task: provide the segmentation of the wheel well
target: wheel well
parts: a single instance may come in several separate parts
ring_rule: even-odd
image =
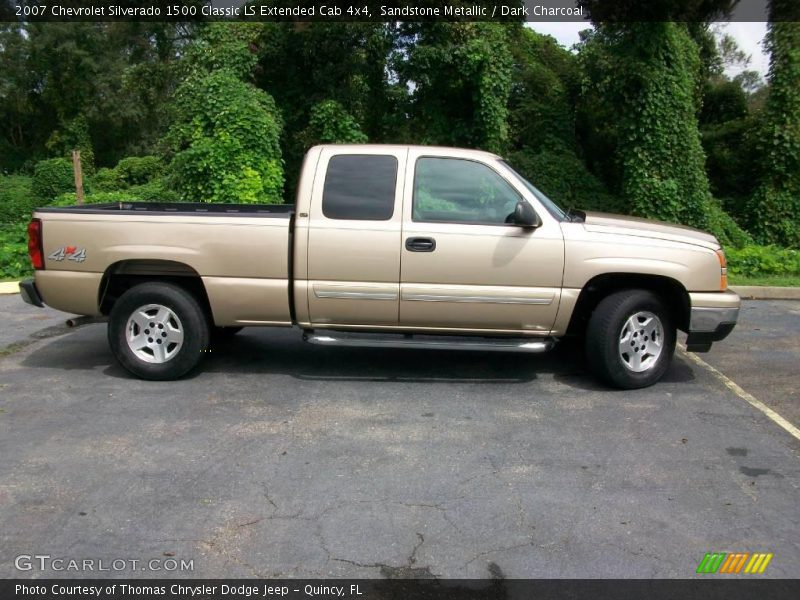
[[[100,290],[99,305],[101,314],[108,315],[111,311],[116,300],[129,289],[141,283],[158,281],[171,283],[180,287],[191,293],[204,309],[210,320],[212,316],[207,293],[199,273],[186,264],[174,261],[145,259],[134,259],[116,262],[107,268],[101,281]]]
[[[672,315],[678,328],[684,331],[688,329],[690,314],[690,303],[688,293],[681,283],[674,279],[664,276],[626,273],[613,273],[596,276],[583,287],[578,299],[567,330],[567,335],[578,335],[583,333],[591,315],[601,300],[612,293],[629,289],[642,289],[652,291],[664,300]]]

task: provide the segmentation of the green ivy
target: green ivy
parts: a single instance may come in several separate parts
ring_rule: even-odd
[[[255,42],[263,27],[260,23],[235,22],[216,22],[207,24],[198,31],[198,35],[194,42],[188,46],[183,64],[187,67],[189,76],[198,72],[207,73],[223,69],[228,71],[238,78],[244,80],[249,80],[258,61]]]
[[[63,123],[59,128],[52,132],[45,145],[50,154],[65,157],[71,157],[72,150],[80,150],[81,168],[84,176],[91,176],[94,172],[95,157],[87,119],[85,115],[80,115]]]
[[[64,158],[54,158],[38,162],[35,167],[32,183],[32,191],[37,200],[45,203],[52,200],[60,194],[75,189],[75,182],[72,162]]]
[[[789,276],[800,275],[800,250],[785,249],[774,246],[760,246],[750,245],[740,249],[726,248],[726,252],[729,274],[751,277],[790,275]]]
[[[722,207],[716,200],[712,200],[709,205],[709,211],[708,215],[709,223],[709,230],[714,232],[721,244],[727,247],[739,248],[753,243],[753,239],[751,235],[742,228]]]
[[[312,107],[308,126],[303,133],[303,138],[306,146],[309,147],[318,144],[343,143],[366,143],[368,138],[362,131],[358,122],[337,102],[333,100],[326,100]]]
[[[509,161],[515,169],[545,194],[562,206],[587,210],[622,213],[626,211],[621,198],[610,194],[599,180],[587,170],[584,164],[571,149],[564,148],[536,152],[526,149],[513,153],[509,157]]]
[[[26,276],[32,273],[27,245],[27,221],[13,224],[0,224],[0,278],[17,278]]]
[[[84,197],[84,204],[92,204],[141,201],[140,197],[131,193],[127,190],[123,191],[103,192],[88,193]],[[47,205],[51,206],[73,206],[77,204],[77,198],[75,192],[65,193],[60,195]]]
[[[124,189],[127,185],[120,173],[116,168],[100,168],[91,179],[92,188],[98,191],[103,192],[114,191]]]
[[[770,24],[766,44],[772,54],[769,74],[770,88],[766,103],[758,153],[762,156],[763,174],[759,185],[748,204],[747,210],[752,231],[759,242],[780,244],[785,246],[800,247],[800,22],[775,21]],[[781,2],[773,2],[773,11],[777,10]]]
[[[6,177],[0,176],[0,223],[25,222],[29,219],[33,210],[41,201],[37,202],[32,192],[32,183],[30,177],[15,175]]]
[[[165,167],[163,160],[159,157],[155,156],[143,156],[139,157],[128,157],[119,161],[115,168],[123,182],[128,185],[140,185],[145,184],[158,177],[163,175]]]
[[[410,104],[411,118],[417,131],[416,143],[428,143],[475,147],[499,153],[504,153],[509,140],[508,117],[508,101],[511,88],[513,63],[510,48],[510,29],[516,25],[493,23],[418,23],[405,25],[405,36],[411,43],[397,51],[394,61],[401,76],[401,83],[414,89]]]
[[[619,190],[633,214],[692,226],[710,231],[722,239],[736,238],[739,244],[747,237],[730,219],[724,219],[712,198],[705,170],[705,157],[700,138],[697,115],[697,76],[701,71],[698,47],[689,34],[686,24],[675,22],[601,24],[584,46],[583,62],[588,66],[584,91],[595,107],[595,112],[615,121],[613,148],[620,171]]]
[[[214,23],[204,29],[200,39],[187,50],[188,75],[176,92],[172,105],[172,124],[165,139],[170,158],[170,187],[178,192],[184,201],[235,203],[239,202],[280,203],[283,197],[283,164],[279,140],[282,128],[282,119],[272,97],[246,81],[257,61],[252,46],[258,30],[250,23]]]

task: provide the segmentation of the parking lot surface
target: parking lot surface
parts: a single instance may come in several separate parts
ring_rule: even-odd
[[[101,323],[68,330],[60,326],[66,315],[25,306],[17,296],[0,297],[0,314],[5,318],[0,366],[0,577],[78,576],[163,577],[691,577],[706,552],[770,552],[775,555],[763,577],[800,577],[800,442],[731,390],[713,373],[679,353],[662,383],[644,390],[621,392],[601,387],[585,373],[577,348],[567,343],[549,355],[320,348],[303,344],[296,330],[248,330],[211,350],[200,373],[176,383],[134,380],[113,361]],[[702,358],[797,425],[800,302],[746,302],[737,331]],[[80,559],[192,560],[193,571],[142,571],[142,566],[107,572],[18,571],[13,563],[20,554]]]

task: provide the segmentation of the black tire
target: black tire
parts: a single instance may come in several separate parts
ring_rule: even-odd
[[[244,327],[215,327],[211,330],[212,338],[219,340],[223,340],[228,339],[234,336],[241,331]]]
[[[623,389],[635,389],[649,386],[657,382],[664,374],[671,363],[676,341],[676,327],[672,315],[659,297],[652,292],[644,290],[626,290],[611,294],[602,300],[595,309],[588,323],[585,347],[587,366],[592,373],[610,385]],[[655,315],[663,328],[660,353],[650,350],[654,347],[650,336],[630,338],[631,352],[637,351],[638,356],[623,355],[620,347],[624,327],[630,318],[643,312]],[[633,368],[645,369],[636,373]],[[638,346],[643,338],[648,341]],[[634,331],[638,337],[642,330]]]
[[[198,364],[209,345],[209,327],[207,318],[202,308],[192,294],[180,287],[169,283],[152,282],[137,285],[124,293],[116,302],[110,314],[108,326],[108,338],[110,346],[116,358],[125,369],[140,378],[151,380],[172,380],[183,376]],[[148,362],[135,353],[128,341],[128,325],[135,312],[148,305],[155,305],[167,308],[178,319],[169,321],[183,334],[181,344],[172,344],[174,355],[161,362]],[[142,347],[141,351],[155,354],[153,350]],[[139,329],[137,325],[132,324],[132,332]],[[168,335],[154,329],[159,335]]]

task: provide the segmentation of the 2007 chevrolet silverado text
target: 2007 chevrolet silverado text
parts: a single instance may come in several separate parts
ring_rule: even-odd
[[[304,161],[295,205],[240,205],[128,203],[38,209],[29,227],[29,246],[36,277],[20,283],[25,301],[83,315],[109,317],[108,340],[119,362],[133,374],[150,379],[176,379],[197,365],[215,333],[234,332],[245,326],[299,326],[308,342],[329,345],[401,346],[542,352],[568,333],[585,336],[586,361],[593,373],[619,388],[637,388],[655,383],[670,365],[678,329],[688,332],[687,349],[702,352],[732,331],[738,316],[740,297],[726,289],[726,259],[715,237],[697,230],[644,220],[562,210],[497,156],[480,151],[414,146],[337,145],[312,147]]]

